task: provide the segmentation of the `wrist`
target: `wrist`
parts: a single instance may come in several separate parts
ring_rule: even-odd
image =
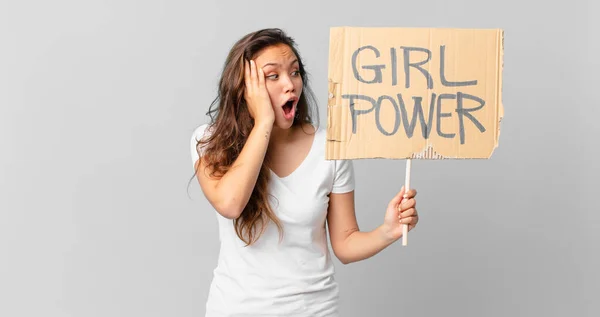
[[[255,120],[254,127],[257,128],[270,131],[272,128],[274,124],[274,118],[269,118],[267,119],[261,119]]]
[[[253,128],[264,132],[269,132],[272,130],[274,123],[274,121],[272,120],[266,119],[262,119],[260,120],[256,120]]]
[[[394,237],[392,228],[391,228],[385,224],[383,224],[379,226],[376,230],[378,233],[379,238],[385,243],[387,244],[391,244],[398,240],[398,238]]]

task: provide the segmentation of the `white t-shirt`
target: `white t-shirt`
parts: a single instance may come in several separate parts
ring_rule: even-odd
[[[354,174],[352,160],[325,160],[325,129],[318,129],[307,157],[295,171],[288,176],[281,178],[271,171],[269,187],[271,206],[282,224],[284,232],[283,238],[280,243],[278,229],[272,222],[254,245],[246,247],[236,234],[232,220],[223,217],[216,211],[219,226],[220,250],[217,266],[214,271],[206,308],[206,317],[257,316],[338,316],[338,285],[334,278],[334,269],[328,243],[325,224],[330,193],[344,193],[354,190]],[[196,147],[196,141],[203,137],[207,124],[196,129],[191,139],[191,153],[194,164],[199,157]]]

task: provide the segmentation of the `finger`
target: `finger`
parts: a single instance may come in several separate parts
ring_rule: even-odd
[[[413,217],[412,218],[409,224],[408,223],[409,229],[410,230],[412,228],[416,227],[419,218],[418,215]]]
[[[258,84],[261,88],[265,86],[265,80],[264,73],[262,68],[258,68]]]
[[[404,198],[409,199],[409,198],[413,198],[415,197],[417,193],[416,189],[410,189],[404,194]]]
[[[256,64],[254,60],[251,60],[251,78],[253,87],[256,88],[258,85],[258,77]]]
[[[402,212],[410,208],[414,208],[416,205],[416,200],[413,198],[409,198],[411,199],[404,199],[402,200],[400,205],[398,205],[398,210]]]
[[[408,231],[410,231],[416,227],[416,225],[409,224],[408,227]]]
[[[414,225],[416,224],[416,217],[410,216],[411,217],[407,217],[399,219],[399,223],[401,224],[405,224]]]
[[[417,213],[415,208],[411,208],[405,211],[400,213],[398,217],[400,218],[404,218],[414,216],[416,216]]]
[[[400,191],[397,195],[393,197],[388,206],[390,208],[396,208],[396,206],[398,206],[403,198],[404,191],[404,187],[403,185]]]
[[[251,88],[250,87],[251,78],[250,75],[250,64],[248,60],[244,60],[244,64],[245,84],[247,89]]]

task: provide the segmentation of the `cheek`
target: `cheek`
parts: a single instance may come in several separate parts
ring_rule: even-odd
[[[302,91],[303,87],[303,82],[301,78],[299,76],[295,81],[294,83],[296,91],[299,95]]]

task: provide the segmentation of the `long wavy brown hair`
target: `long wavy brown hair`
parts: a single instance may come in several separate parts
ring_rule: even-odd
[[[311,108],[316,105],[314,95],[308,84],[308,75],[297,49],[294,39],[288,36],[280,29],[264,29],[246,35],[234,44],[226,59],[218,87],[218,95],[211,104],[207,113],[211,120],[208,128],[210,132],[206,137],[199,140],[196,147],[203,152],[202,158],[205,162],[206,166],[212,170],[210,176],[220,178],[227,172],[239,155],[254,125],[254,121],[249,112],[244,96],[245,89],[244,72],[244,62],[253,59],[255,55],[265,48],[273,45],[282,44],[289,46],[298,59],[300,73],[303,83],[303,89],[297,107],[297,113],[292,126],[298,126],[303,127],[305,123],[318,124],[318,112]],[[248,202],[240,216],[233,220],[236,233],[241,240],[245,242],[247,246],[255,243],[265,230],[268,223],[272,221],[277,227],[281,238],[283,233],[282,225],[269,204],[268,184],[270,180],[270,174],[268,166],[268,157],[265,156],[257,181]]]

